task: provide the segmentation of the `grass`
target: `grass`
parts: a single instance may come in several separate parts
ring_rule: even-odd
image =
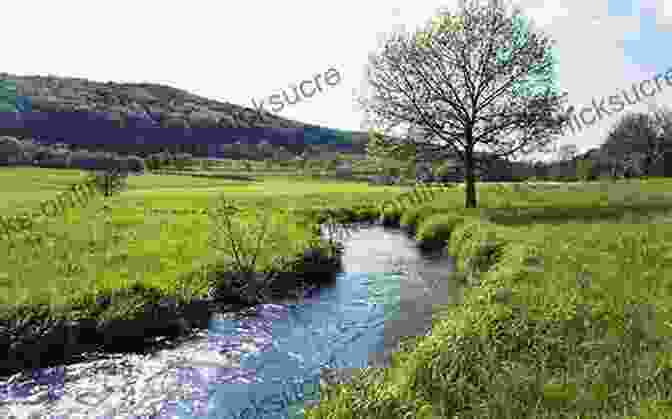
[[[40,202],[54,198],[58,193],[66,190],[70,185],[83,182],[85,178],[85,174],[78,170],[53,170],[25,167],[0,167],[0,188],[3,198],[0,202],[0,212],[4,215],[14,214],[29,208],[37,208]]]
[[[438,307],[431,336],[409,339],[388,369],[365,369],[352,383],[336,386],[324,395],[319,406],[308,411],[306,418],[571,418],[672,417],[672,230],[672,224],[651,224],[652,217],[664,217],[672,202],[665,193],[670,181],[614,183],[607,190],[604,184],[567,185],[559,188],[547,186],[482,185],[479,189],[480,210],[464,210],[448,199],[431,202],[436,211],[416,211],[404,220],[417,218],[417,236],[424,241],[443,240],[456,257],[461,275],[477,285],[467,290],[462,305]],[[601,214],[607,207],[611,212],[606,220]],[[633,216],[633,212],[650,218]]]

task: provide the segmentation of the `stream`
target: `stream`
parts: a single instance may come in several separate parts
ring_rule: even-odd
[[[307,293],[303,299],[276,304],[263,304],[243,312],[212,315],[209,330],[200,331],[196,337],[169,349],[162,349],[152,354],[104,354],[91,361],[17,374],[0,383],[0,417],[7,418],[227,418],[302,418],[305,404],[318,400],[320,379],[328,370],[347,375],[350,368],[386,365],[401,336],[425,335],[430,329],[433,304],[459,303],[461,291],[448,275],[454,268],[452,257],[422,254],[404,231],[364,223],[340,230],[344,246],[343,269],[333,284]]]

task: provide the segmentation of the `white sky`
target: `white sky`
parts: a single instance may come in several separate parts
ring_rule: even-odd
[[[330,2],[295,0],[282,2],[193,0],[189,1],[117,0],[111,2],[22,0],[3,3],[0,35],[3,40],[1,71],[21,75],[50,75],[87,78],[98,81],[165,83],[213,99],[253,107],[251,100],[264,98],[332,68],[339,72],[342,81],[293,106],[285,106],[277,115],[340,129],[361,130],[362,113],[354,107],[354,96],[361,87],[368,54],[377,48],[379,37],[390,32],[396,25],[404,24],[409,32],[427,21],[438,7],[456,8],[458,0],[378,0]],[[540,29],[557,41],[560,89],[569,92],[568,101],[578,107],[590,106],[591,100],[613,95],[672,66],[665,56],[672,42],[672,2],[660,0],[515,0]],[[576,135],[560,138],[560,144],[576,143],[581,151],[600,145],[609,128],[627,111],[645,111],[647,106],[640,104],[598,122]],[[661,104],[671,102],[672,86],[666,88],[650,100]]]

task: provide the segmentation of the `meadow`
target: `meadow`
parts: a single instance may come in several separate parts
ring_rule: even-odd
[[[316,213],[325,208],[361,206],[399,193],[400,187],[371,187],[364,183],[314,180],[279,176],[262,176],[254,181],[239,181],[215,178],[146,174],[141,176],[129,176],[127,190],[111,197],[92,199],[85,207],[68,209],[61,216],[41,217],[30,231],[14,234],[11,240],[0,241],[0,303],[2,320],[30,317],[36,315],[71,319],[90,318],[128,318],[141,311],[142,305],[170,295],[185,301],[195,297],[204,297],[212,285],[213,268],[232,270],[232,265],[221,264],[224,257],[221,250],[210,245],[209,240],[214,229],[213,220],[204,211],[211,212],[221,195],[241,208],[235,218],[239,228],[257,224],[262,214],[270,214],[270,226],[275,240],[263,243],[254,267],[259,271],[270,268],[277,257],[295,258],[316,242]],[[42,201],[51,199],[71,185],[83,181],[85,174],[75,170],[31,168],[3,168],[0,174],[4,202],[9,204],[2,211],[3,215],[34,211]],[[96,298],[113,292],[136,287],[148,291],[133,303],[135,310],[113,308],[101,313]]]
[[[462,304],[437,307],[431,335],[405,340],[390,369],[364,369],[351,383],[334,386],[322,394],[321,405],[307,411],[306,418],[559,418],[672,417],[672,240],[672,196],[668,179],[556,184],[526,183],[478,184],[479,209],[464,209],[462,188],[445,189],[428,202],[380,208],[380,203],[408,192],[409,188],[286,175],[255,175],[255,181],[149,174],[130,178],[127,190],[109,198],[93,199],[87,206],[44,221],[36,229],[0,246],[0,319],[27,318],[39,313],[76,319],[133,316],[144,303],[175,294],[187,299],[205,295],[210,282],[207,270],[224,257],[207,243],[213,227],[212,219],[197,211],[211,209],[221,194],[242,209],[236,217],[242,229],[258,225],[262,214],[270,214],[275,239],[264,244],[257,265],[260,270],[272,263],[274,256],[299,254],[315,242],[315,228],[329,208],[342,222],[381,218],[384,223],[404,227],[425,247],[439,247],[457,258],[459,272],[451,278],[468,286]],[[32,207],[84,177],[78,171],[2,168],[0,174],[3,195],[13,202],[3,212]],[[101,312],[92,296],[135,287],[146,292]]]

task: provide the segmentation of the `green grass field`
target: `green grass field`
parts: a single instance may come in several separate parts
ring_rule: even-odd
[[[272,228],[287,241],[280,248],[264,247],[258,265],[260,269],[266,267],[278,252],[289,256],[303,251],[313,235],[306,220],[284,214],[280,210],[303,210],[361,205],[363,201],[375,202],[401,190],[395,187],[371,187],[362,183],[320,182],[271,176],[256,182],[246,182],[178,176],[148,174],[129,177],[127,190],[110,198],[95,197],[85,208],[67,210],[63,215],[43,219],[29,232],[15,234],[12,239],[0,241],[0,304],[7,309],[3,317],[45,308],[58,315],[83,316],[90,314],[85,310],[76,311],[68,308],[86,301],[89,296],[130,287],[136,282],[167,295],[203,296],[207,287],[202,275],[194,275],[202,267],[221,259],[221,253],[207,245],[209,234],[213,229],[212,221],[208,216],[187,211],[212,208],[220,194],[246,208],[273,212]],[[36,212],[41,201],[52,199],[70,185],[82,181],[85,175],[77,171],[24,168],[5,168],[0,171],[0,179],[13,180],[1,183],[3,196],[15,203],[1,212],[4,216],[27,211]]]
[[[389,369],[364,371],[355,381],[322,394],[321,405],[307,412],[307,418],[573,418],[672,417],[672,194],[672,182],[664,178],[645,181],[574,184],[483,184],[478,186],[479,209],[463,209],[464,191],[457,187],[437,195],[430,203],[385,209],[384,219],[412,228],[421,243],[443,243],[457,259],[460,272],[454,277],[469,286],[462,305],[437,307],[432,335],[408,340]],[[300,251],[310,239],[309,220],[299,216],[329,208],[360,208],[399,196],[406,188],[369,186],[363,183],[323,182],[288,176],[258,176],[256,183],[175,176],[148,175],[129,178],[129,189],[109,199],[93,199],[88,206],[42,222],[34,231],[0,244],[0,303],[6,307],[37,307],[46,303],[54,313],[75,317],[88,315],[85,304],[79,312],[67,307],[95,290],[124,288],[137,281],[166,294],[199,295],[207,284],[196,273],[200,266],[221,256],[205,243],[212,226],[207,215],[173,214],[166,210],[210,208],[221,192],[244,208],[271,210],[277,233],[293,245],[264,249],[265,264],[273,253]],[[79,172],[39,169],[1,169],[0,180],[3,195],[12,200],[3,213],[34,207],[83,177]],[[259,219],[241,215],[241,222],[252,227]],[[2,316],[20,315],[17,308]]]

